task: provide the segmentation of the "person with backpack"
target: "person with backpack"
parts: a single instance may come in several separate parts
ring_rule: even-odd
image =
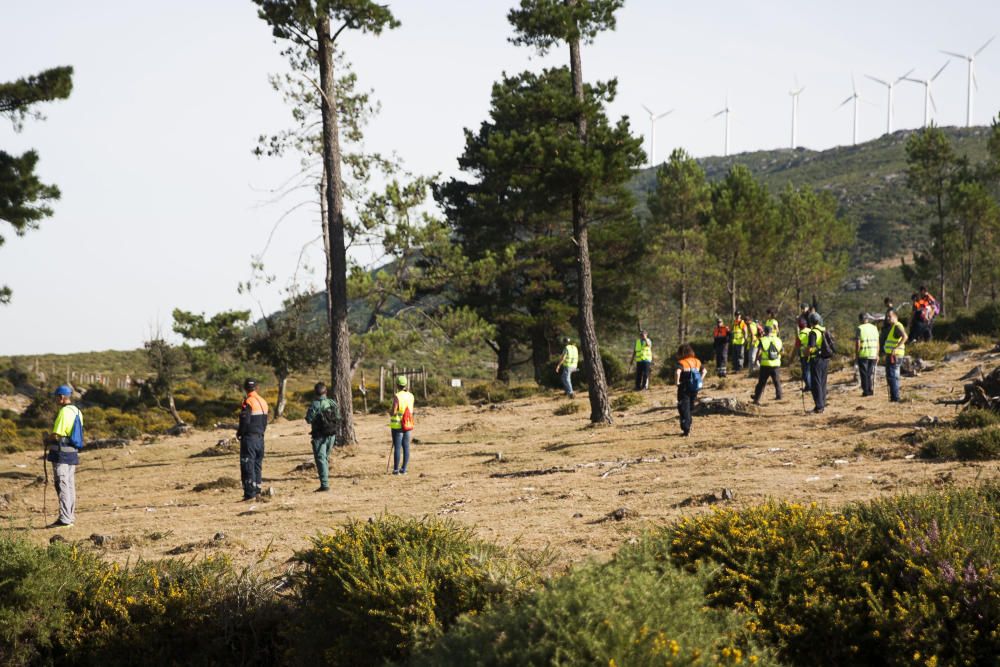
[[[810,326],[806,351],[809,364],[810,380],[810,387],[815,406],[813,412],[821,415],[825,410],[827,389],[827,377],[829,361],[834,355],[835,343],[830,333],[823,325],[823,320],[819,312],[812,312],[809,317]]]
[[[747,344],[745,347],[746,360],[745,361],[748,371],[749,376],[753,378],[753,374],[759,367],[759,359],[758,354],[759,342],[763,332],[759,322],[754,316],[748,316],[746,320],[748,333],[747,338]]]
[[[576,372],[579,360],[579,353],[578,349],[571,341],[570,337],[563,337],[564,347],[559,361],[555,370],[560,376],[563,387],[568,398],[574,398],[574,393],[572,383],[572,373]]]
[[[879,330],[871,323],[872,317],[866,313],[859,313],[859,319],[860,323],[856,330],[855,341],[855,353],[862,391],[862,397],[873,396],[875,366],[877,362],[880,336]]]
[[[400,375],[396,381],[398,390],[395,394],[390,412],[390,423],[393,451],[393,475],[406,475],[409,461],[411,434],[414,427],[414,396],[406,388],[408,383],[406,376]]]
[[[329,492],[329,455],[334,443],[341,419],[339,407],[335,400],[327,396],[327,386],[319,381],[314,387],[315,397],[306,412],[305,421],[311,425],[311,441],[315,464],[319,478],[320,486],[316,492]]]
[[[939,303],[929,292],[925,286],[919,286],[919,292],[921,307],[922,320],[924,324],[923,331],[923,339],[925,342],[933,340],[933,323],[940,311],[940,307]]]
[[[793,349],[793,355],[799,358],[802,377],[802,392],[811,392],[811,383],[810,368],[808,358],[806,351],[808,347],[809,328],[805,317],[799,317],[797,321],[798,330]]]
[[[776,318],[774,309],[769,309],[765,312],[767,313],[767,318],[764,323],[764,328],[770,327],[772,335],[780,337],[780,330],[778,321]]]
[[[781,357],[783,344],[781,340],[773,331],[770,326],[765,325],[763,329],[764,335],[758,340],[758,355],[760,366],[756,387],[753,396],[753,404],[759,405],[760,398],[768,380],[771,379],[775,389],[775,400],[782,401],[782,390],[780,376]]]
[[[891,402],[900,402],[900,363],[905,354],[905,344],[908,339],[907,333],[894,310],[890,312],[890,329],[883,347],[885,358],[886,378]]]
[[[244,501],[249,501],[260,497],[262,481],[262,466],[264,455],[264,436],[268,421],[268,405],[257,392],[258,385],[256,380],[247,377],[243,386],[246,396],[241,406],[237,431],[236,435],[240,442],[240,467]]]
[[[677,351],[677,367],[675,373],[675,381],[677,388],[677,396],[680,424],[683,436],[688,437],[692,424],[692,409],[703,382],[703,366],[690,344],[682,344]]]
[[[54,393],[58,400],[60,406],[51,431],[44,436],[47,450],[46,460],[52,464],[55,488],[59,502],[59,518],[48,527],[71,527],[75,522],[76,495],[75,472],[79,462],[79,453],[84,444],[82,411],[72,403],[73,388],[65,384],[58,387]]]
[[[717,318],[715,327],[713,331],[713,347],[715,356],[716,370],[717,377],[726,377],[727,373],[729,334],[729,328],[725,326],[722,318]]]

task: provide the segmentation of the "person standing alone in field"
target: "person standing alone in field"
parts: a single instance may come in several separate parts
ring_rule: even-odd
[[[390,413],[390,423],[393,451],[393,475],[403,475],[407,474],[410,452],[411,433],[414,426],[414,395],[407,390],[407,376],[400,375],[396,381],[398,390],[394,397]]]
[[[718,377],[726,377],[727,373],[729,334],[729,328],[725,326],[722,318],[717,318],[715,327],[713,331],[713,347],[715,356],[716,372]]]
[[[692,410],[702,384],[703,372],[703,367],[690,344],[684,344],[679,347],[676,355],[677,361],[677,367],[675,373],[675,383],[677,387],[677,396],[680,424],[683,436],[689,436],[693,421]]]
[[[237,436],[240,441],[241,478],[243,489],[243,500],[248,501],[259,497],[261,493],[262,475],[262,466],[264,455],[264,436],[268,421],[268,404],[257,394],[257,381],[248,377],[243,386],[246,396],[241,406]]]
[[[75,470],[79,463],[79,452],[83,446],[83,421],[81,409],[72,404],[72,388],[68,385],[60,385],[53,394],[58,397],[60,407],[50,433],[46,434],[45,440],[47,447],[46,460],[52,464],[55,488],[59,502],[59,518],[49,527],[68,527],[73,525],[75,521],[76,493],[75,486]]]
[[[635,342],[632,358],[636,365],[635,390],[638,391],[648,388],[650,376],[650,372],[653,360],[652,344],[647,332],[648,331],[642,330],[639,337]]]
[[[871,316],[862,312],[859,316],[859,325],[856,330],[855,341],[855,347],[856,357],[863,397],[873,396],[875,366],[877,362],[880,335],[877,327],[871,323]]]
[[[327,396],[327,386],[320,381],[314,388],[315,397],[308,409],[305,416],[305,421],[311,425],[311,441],[315,463],[320,483],[317,492],[329,492],[329,454],[334,445],[337,431],[341,417],[339,407],[335,401]]]
[[[560,374],[561,381],[567,397],[574,398],[574,393],[572,383],[572,375],[577,369],[579,358],[579,353],[578,349],[571,341],[570,337],[563,337],[564,346],[560,360],[555,369],[557,374]]]

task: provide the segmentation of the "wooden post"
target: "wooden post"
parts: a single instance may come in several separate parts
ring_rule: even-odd
[[[384,366],[380,365],[379,374],[379,400],[380,404],[384,402]]]
[[[425,401],[428,399],[427,393],[427,386],[426,379],[427,379],[425,366],[421,366],[422,386],[423,397]]]
[[[361,383],[360,390],[362,394],[363,400],[363,405],[365,414],[368,414],[367,393],[367,389],[364,369],[362,367],[361,372]]]

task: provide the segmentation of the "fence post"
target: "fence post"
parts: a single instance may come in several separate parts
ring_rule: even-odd
[[[421,367],[422,385],[423,397],[425,401],[428,399],[427,393],[427,385],[426,380],[427,378],[425,366],[422,365]]]
[[[362,367],[361,372],[361,391],[363,399],[363,403],[365,414],[368,414],[367,393],[367,389],[364,369]]]
[[[379,374],[379,400],[380,404],[384,402],[384,366],[380,365]]]

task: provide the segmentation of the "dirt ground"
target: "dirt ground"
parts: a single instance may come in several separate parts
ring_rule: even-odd
[[[1000,476],[999,463],[928,463],[912,456],[916,449],[904,439],[924,416],[950,418],[956,408],[933,404],[935,399],[961,395],[962,375],[978,363],[988,370],[1000,362],[1000,355],[979,352],[903,381],[904,403],[891,405],[880,380],[873,398],[862,399],[849,370],[831,375],[829,406],[824,415],[805,415],[797,383],[785,382],[785,400],[776,403],[769,385],[759,416],[711,416],[696,418],[690,438],[680,437],[673,387],[658,386],[643,394],[643,404],[616,413],[614,426],[591,428],[586,395],[577,395],[580,411],[564,417],[553,414],[567,399],[554,393],[497,405],[418,409],[410,475],[386,475],[389,435],[386,416],[359,416],[360,445],[331,456],[331,493],[318,493],[315,472],[296,468],[312,459],[305,422],[276,422],[267,431],[264,483],[275,491],[266,501],[243,503],[240,489],[194,491],[195,485],[224,478],[239,479],[238,455],[193,457],[232,432],[201,432],[126,447],[85,452],[77,474],[78,512],[74,528],[43,529],[55,517],[56,499],[51,487],[47,492],[47,515],[43,517],[42,463],[34,452],[0,456],[0,524],[42,544],[57,533],[119,561],[226,552],[237,562],[278,566],[307,544],[310,536],[348,521],[388,513],[447,517],[473,526],[480,536],[533,549],[552,548],[558,567],[590,557],[604,558],[640,531],[710,507],[701,497],[730,488],[735,497],[720,504],[739,507],[771,498],[817,502],[834,507],[850,501],[953,484],[966,485]],[[720,386],[710,378],[702,395],[748,398],[753,382],[742,374]],[[100,548],[87,538],[95,534],[112,538]],[[619,507],[628,510],[623,521],[606,518]],[[535,476],[497,477],[521,471],[547,471]]]

